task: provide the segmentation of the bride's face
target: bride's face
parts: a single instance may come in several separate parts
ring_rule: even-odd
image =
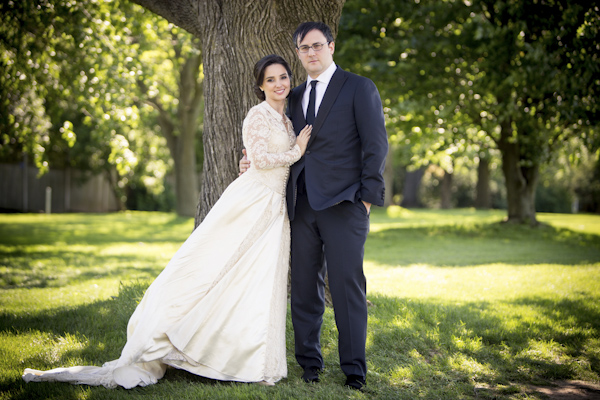
[[[282,64],[272,64],[265,69],[265,76],[261,88],[264,92],[267,100],[280,101],[285,101],[290,91],[290,79],[286,69]]]

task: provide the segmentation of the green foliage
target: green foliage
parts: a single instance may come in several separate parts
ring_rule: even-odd
[[[174,192],[168,183],[165,183],[165,190],[158,193],[149,191],[147,186],[136,184],[136,182],[130,182],[127,188],[126,198],[127,196],[126,207],[128,210],[151,211],[167,211],[175,209],[176,201]]]
[[[171,119],[177,119],[179,96],[179,73],[190,54],[199,54],[191,35],[152,13],[126,0],[105,2],[92,0],[78,1],[57,0],[33,1],[4,1],[0,6],[0,133],[0,158],[4,161],[21,161],[23,154],[29,154],[43,173],[49,168],[71,167],[95,173],[118,171],[117,180],[112,183],[125,202],[128,184],[133,184],[159,198],[165,190],[164,179],[173,164],[166,139],[162,134],[156,104]],[[158,199],[165,205],[169,201]]]
[[[479,152],[485,153],[495,146],[479,125],[473,123],[469,110],[464,102],[465,97],[472,88],[472,79],[480,74],[476,66],[471,65],[463,48],[464,37],[460,34],[469,15],[469,9],[461,2],[420,2],[404,1],[400,3],[392,1],[375,2],[358,0],[346,2],[340,25],[337,59],[354,71],[372,78],[380,89],[385,106],[390,141],[402,149],[404,162],[419,166],[435,162],[451,173],[454,158],[460,163],[463,156],[468,164],[478,157]]]
[[[600,85],[599,39],[600,11],[592,4],[566,0],[560,1],[525,2],[509,0],[437,1],[348,0],[342,13],[335,58],[346,68],[373,79],[379,88],[384,102],[388,131],[398,159],[402,164],[417,167],[434,163],[449,172],[476,164],[480,157],[499,157],[500,142],[518,145],[515,169],[535,168],[550,162],[559,154],[570,154],[569,140],[576,137],[597,159],[600,146],[598,89]]]
[[[582,157],[581,166],[573,177],[573,183],[575,195],[578,197],[580,211],[600,213],[600,159],[594,159],[588,156]]]
[[[597,202],[595,199],[600,198],[600,175],[598,171],[599,162],[597,156],[591,153],[582,145],[580,138],[575,138],[564,144],[566,151],[555,154],[551,162],[541,167],[540,172],[540,181],[536,193],[536,210],[543,212],[571,212],[574,207],[574,212],[598,212]]]
[[[373,210],[370,236],[367,242],[365,272],[369,281],[368,388],[363,394],[341,388],[344,377],[338,366],[337,339],[333,310],[325,310],[322,343],[326,369],[319,385],[307,385],[300,381],[301,372],[294,359],[291,320],[287,326],[288,378],[271,388],[237,383],[219,383],[170,368],[157,385],[129,390],[56,384],[26,384],[20,379],[24,367],[47,368],[75,365],[98,365],[118,357],[125,340],[125,324],[150,281],[158,274],[193,228],[193,220],[163,213],[130,212],[101,215],[86,214],[40,215],[0,215],[0,273],[3,278],[0,295],[0,391],[0,398],[111,399],[153,398],[212,399],[384,399],[545,398],[531,385],[549,385],[558,380],[600,381],[600,305],[600,216],[589,215],[539,214],[539,219],[546,224],[538,228],[501,224],[502,211],[481,212],[470,209],[446,211],[407,210],[397,207]]]
[[[545,182],[538,185],[536,192],[536,202],[535,200],[536,211],[540,212],[544,212],[567,213],[571,212],[572,203],[573,199],[567,188],[563,186]]]
[[[474,207],[476,200],[477,170],[468,165],[466,162],[457,162],[453,164],[451,192],[452,196],[452,207],[463,208]],[[421,182],[420,193],[420,198],[425,208],[440,208],[442,179],[447,172],[444,168],[431,164],[425,171]],[[491,167],[491,175],[489,180],[491,201],[491,208],[500,209],[506,209],[505,198],[504,180],[500,170],[495,163]]]
[[[479,55],[486,54],[488,58],[480,64],[487,75],[480,81],[482,86],[475,84],[478,93],[493,93],[496,104],[487,105],[493,116],[499,123],[509,119],[514,126],[513,138],[520,146],[521,163],[541,164],[549,161],[552,154],[570,137],[580,135],[588,147],[594,152],[598,147],[598,84],[600,80],[600,69],[598,65],[598,29],[600,25],[600,13],[590,4],[587,8],[574,1],[527,3],[512,1],[481,1],[473,4],[480,9],[482,18],[479,23],[470,25],[470,34],[479,35],[473,50]]]

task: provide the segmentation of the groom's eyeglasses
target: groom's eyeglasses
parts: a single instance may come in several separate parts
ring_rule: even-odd
[[[324,46],[329,44],[331,42],[327,42],[323,43],[315,43],[310,46],[306,45],[304,45],[297,47],[300,53],[307,53],[311,48],[316,52],[321,51]]]

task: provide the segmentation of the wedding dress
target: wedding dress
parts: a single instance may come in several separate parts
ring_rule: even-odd
[[[26,369],[22,377],[27,382],[55,381],[129,388],[153,384],[164,375],[167,365],[209,378],[230,381],[274,383],[287,376],[285,345],[285,327],[287,304],[287,278],[290,249],[290,227],[285,205],[285,187],[289,173],[289,166],[301,157],[290,120],[276,111],[265,101],[250,110],[243,124],[243,138],[251,168],[229,186],[204,220],[190,236],[147,290],[128,323],[127,340],[119,359],[106,363],[102,367],[92,366],[61,368],[45,371]]]

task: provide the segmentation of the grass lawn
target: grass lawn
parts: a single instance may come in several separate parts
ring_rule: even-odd
[[[24,368],[46,369],[75,365],[97,365],[118,358],[126,339],[125,327],[145,289],[191,232],[194,220],[165,213],[128,212],[109,214],[0,214],[0,399],[439,399],[545,399],[533,386],[550,386],[559,381],[574,380],[600,384],[600,215],[537,214],[543,225],[536,228],[500,224],[504,211],[447,210],[406,210],[395,207],[373,210],[365,260],[370,305],[367,356],[369,370],[367,391],[360,393],[342,387],[344,377],[338,366],[336,330],[332,310],[327,309],[321,338],[326,368],[320,384],[310,386],[300,381],[301,371],[293,358],[293,335],[289,318],[287,332],[288,378],[273,387],[236,383],[219,383],[171,368],[157,385],[129,390],[54,383],[23,383],[21,375]]]

